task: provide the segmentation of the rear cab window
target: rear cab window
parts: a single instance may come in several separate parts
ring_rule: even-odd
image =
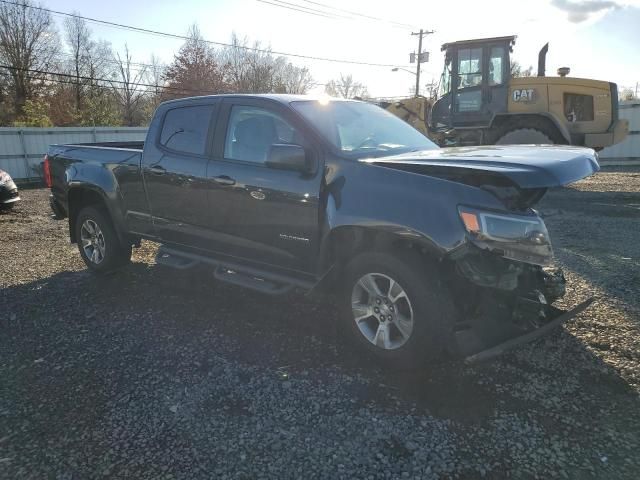
[[[173,108],[167,111],[164,118],[159,141],[161,147],[177,152],[198,155],[204,155],[207,148],[208,138],[208,134],[213,124],[215,105],[211,104],[205,105],[196,105],[184,106]]]

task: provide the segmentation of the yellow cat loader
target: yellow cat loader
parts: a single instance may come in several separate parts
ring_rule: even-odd
[[[416,97],[383,105],[388,110],[403,119],[442,145],[539,144],[564,144],[586,146],[598,150],[622,141],[628,133],[628,122],[618,118],[618,93],[616,84],[603,81],[568,77],[569,68],[559,68],[557,77],[545,76],[547,45],[539,53],[537,76],[511,78],[510,57],[516,36],[508,36],[454,42],[444,44],[445,60],[438,100],[432,104],[425,97]]]

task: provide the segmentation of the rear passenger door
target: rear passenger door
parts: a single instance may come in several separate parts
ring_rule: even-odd
[[[169,104],[163,106],[156,116],[156,121],[161,122],[155,129],[158,133],[155,139],[149,138],[145,144],[142,165],[145,186],[156,234],[163,242],[181,244],[201,248],[207,248],[208,240],[207,187],[207,169],[219,101],[212,99],[200,100],[191,103],[183,102],[175,105]]]
[[[319,198],[322,170],[319,151],[293,113],[286,106],[273,101],[258,99],[228,99],[222,103],[220,118],[220,127],[216,134],[213,158],[209,167],[209,178],[218,184],[209,191],[210,210],[212,229],[219,233],[218,239],[223,245],[224,252],[248,261],[305,272],[313,272],[318,248]],[[306,154],[316,161],[317,168],[313,174],[267,168],[265,164],[271,144],[294,144],[304,147]]]

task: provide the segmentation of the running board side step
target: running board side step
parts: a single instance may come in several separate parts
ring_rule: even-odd
[[[213,276],[218,280],[273,295],[283,294],[297,287],[310,291],[316,283],[301,279],[242,265],[227,261],[181,251],[167,247],[161,245],[156,256],[156,263],[162,265],[183,270],[202,264],[214,267]]]
[[[214,271],[214,277],[218,280],[239,286],[248,288],[268,294],[274,295],[283,294],[291,290],[295,286],[291,284],[280,284],[261,278],[252,276],[223,267],[219,266]]]

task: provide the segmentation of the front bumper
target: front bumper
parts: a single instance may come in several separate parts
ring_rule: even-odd
[[[621,119],[614,122],[607,132],[595,134],[585,134],[585,146],[592,148],[602,148],[619,143],[627,137],[629,130],[629,122],[625,119]]]
[[[527,333],[505,341],[497,345],[466,357],[464,362],[468,364],[481,362],[498,356],[520,345],[528,343],[549,333],[580,313],[590,306],[593,302],[595,298],[590,298],[568,311],[565,311],[551,307],[555,312],[556,316],[552,318],[549,322]]]
[[[565,279],[561,269],[554,267],[542,267],[505,259],[496,255],[471,251],[467,254],[456,259],[453,285],[459,313],[455,328],[450,351],[455,357],[464,359],[468,362],[475,362],[496,356],[518,345],[529,342],[546,334],[591,305],[591,298],[566,312],[550,305],[565,294]]]

